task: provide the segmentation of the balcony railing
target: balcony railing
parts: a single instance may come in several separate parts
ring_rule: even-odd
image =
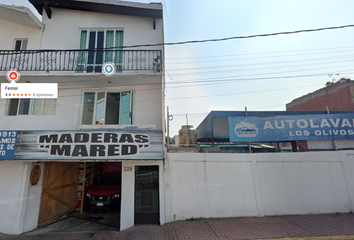
[[[19,51],[11,50],[0,50],[0,71],[16,70],[21,71],[72,71],[80,73],[97,73],[101,72],[103,64],[109,62],[115,64],[117,72],[132,70],[135,71],[142,71],[149,70],[159,72],[162,70],[162,52],[159,50],[118,50],[96,49],[94,50],[23,50]]]

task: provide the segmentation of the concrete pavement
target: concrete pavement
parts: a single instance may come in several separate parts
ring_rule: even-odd
[[[39,233],[33,232],[16,236],[0,235],[0,240],[18,240],[31,240],[54,239],[77,240],[90,239],[94,240],[105,239],[131,239],[138,240],[143,239],[147,240],[154,239],[174,240],[193,239],[201,239],[205,240],[212,239],[228,240],[233,239],[271,239],[278,238],[307,239],[312,238],[317,240],[328,239],[338,240],[341,239],[354,239],[354,214],[329,214],[307,215],[261,217],[224,218],[216,219],[202,219],[190,221],[178,221],[160,226],[136,226],[120,232],[116,231],[102,231],[98,232],[92,231],[85,231],[67,232],[63,231],[54,233]]]

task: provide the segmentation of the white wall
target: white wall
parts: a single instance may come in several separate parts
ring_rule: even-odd
[[[23,220],[25,215],[25,210],[28,194],[28,183],[30,167],[32,163],[6,162],[0,160],[0,174],[1,178],[0,191],[1,192],[0,199],[0,232],[11,234],[18,234],[22,233],[23,224]]]
[[[197,218],[251,216],[262,216],[292,214],[305,214],[347,212],[354,210],[354,151],[341,151],[337,152],[280,153],[239,154],[217,153],[167,153],[167,168],[170,172],[165,174],[165,180],[166,202],[171,203],[166,205],[166,222],[191,218]]]
[[[80,128],[82,112],[82,105],[83,91],[107,90],[112,92],[117,91],[133,91],[133,119],[132,123],[135,125],[155,125],[158,131],[163,129],[162,117],[162,90],[155,85],[161,83],[161,76],[144,76],[139,75],[135,76],[127,76],[124,78],[117,76],[117,78],[108,78],[112,83],[108,83],[107,77],[87,77],[82,79],[75,77],[21,77],[32,82],[36,82],[40,79],[47,82],[59,82],[59,96],[57,100],[56,115],[30,115],[6,116],[8,99],[0,99],[0,129],[5,130],[75,130]],[[137,85],[138,81],[148,83],[147,85]],[[109,125],[113,129],[116,125]]]
[[[41,174],[40,179],[37,185],[33,186],[30,183],[30,181],[27,182],[28,186],[27,200],[26,202],[25,213],[23,221],[23,232],[26,232],[34,229],[37,228],[38,224],[38,220],[40,207],[41,195],[42,191],[43,181],[45,163],[32,163],[29,169],[29,172],[28,179],[30,179],[30,174],[32,170],[35,165],[39,165],[41,169]]]
[[[106,28],[115,29],[122,29],[124,32],[124,37],[123,41],[124,45],[135,45],[151,43],[162,43],[163,39],[162,34],[162,19],[156,19],[156,30],[153,29],[153,19],[149,18],[103,13],[96,13],[84,11],[67,10],[52,8],[52,18],[48,19],[47,15],[43,14],[42,22],[46,25],[46,29],[43,35],[42,49],[63,49],[79,49],[80,33],[80,29],[102,29]],[[157,47],[153,47],[143,48],[146,50],[162,49],[162,45]],[[59,28],[62,31],[58,31]]]
[[[133,125],[155,125],[157,130],[164,130],[163,123],[164,115],[163,96],[164,92],[161,87],[163,83],[162,74],[151,71],[143,72],[126,71],[130,73],[118,73],[109,79],[102,74],[85,74],[54,71],[48,73],[44,72],[22,71],[20,82],[28,81],[32,83],[39,82],[59,82],[59,96],[57,103],[56,116],[6,116],[7,99],[0,99],[0,129],[29,130],[71,130],[80,129],[82,93],[83,89],[94,90],[98,89],[120,91],[133,91]],[[39,40],[41,33],[41,29],[33,28],[0,19],[0,49],[13,49],[14,38],[29,38],[28,49],[79,49],[80,29],[122,29],[124,33],[124,45],[131,45],[163,42],[163,32],[162,19],[156,19],[156,30],[153,29],[153,19],[150,18],[70,10],[52,8],[52,18],[48,19],[44,11],[42,21],[45,25],[40,47]],[[6,83],[5,70],[0,75],[0,82]],[[163,49],[162,46],[143,48],[144,50]],[[62,76],[50,77],[51,74],[60,74]],[[113,83],[108,84],[108,79]]]
[[[41,29],[27,26],[13,22],[2,19],[0,19],[0,49],[3,50],[12,50],[14,49],[15,39],[28,39],[28,43],[27,48],[29,50],[39,49],[39,41],[40,37]]]
[[[165,209],[165,202],[164,179],[164,168],[163,161],[122,161],[122,178],[121,201],[121,210],[120,231],[124,230],[134,226],[134,215],[135,193],[135,166],[140,166],[155,165],[159,166],[159,186],[160,190],[159,194],[160,212],[160,221],[161,225],[166,222],[165,217],[166,216]],[[130,169],[131,166],[132,171],[124,171],[125,168]]]

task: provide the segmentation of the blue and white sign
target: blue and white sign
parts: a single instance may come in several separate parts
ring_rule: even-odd
[[[0,160],[12,160],[14,156],[16,145],[18,132],[16,131],[0,131]]]
[[[269,117],[229,117],[229,122],[230,142],[255,142],[278,141],[311,140],[322,140],[345,139],[354,139],[354,114],[341,114],[325,115],[319,114],[317,115],[288,115]]]

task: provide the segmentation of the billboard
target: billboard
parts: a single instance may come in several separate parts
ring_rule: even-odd
[[[229,117],[229,126],[230,142],[257,142],[280,141],[311,140],[323,140],[346,139],[354,139],[354,114],[329,114],[323,115],[317,114],[315,115],[287,115],[268,117]]]
[[[158,160],[163,159],[163,140],[162,131],[65,131],[0,131],[0,160],[66,160],[130,160]]]

